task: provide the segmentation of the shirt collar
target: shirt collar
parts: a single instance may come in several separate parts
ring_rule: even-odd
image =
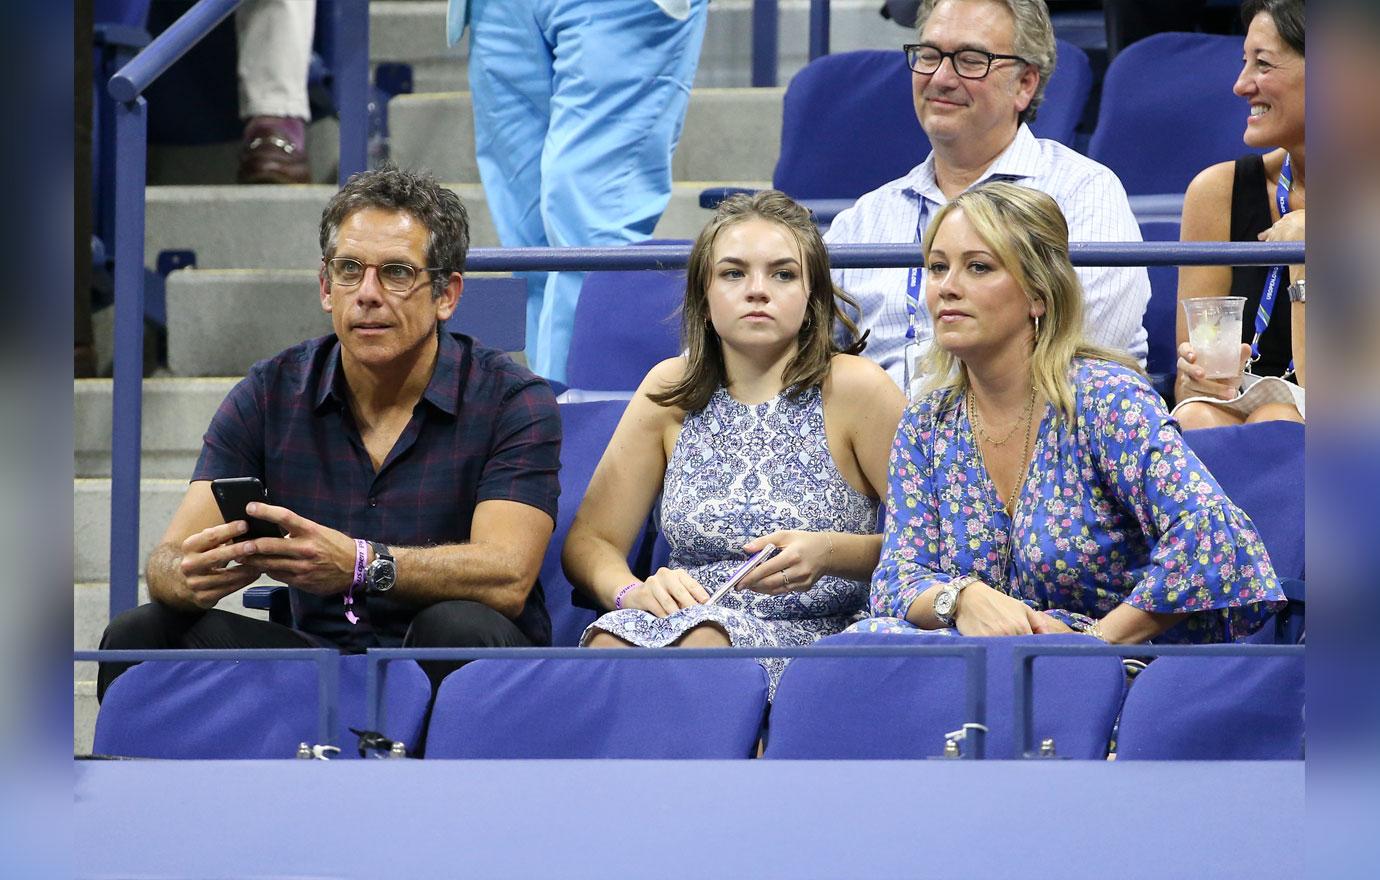
[[[434,371],[421,399],[452,416],[457,415],[460,403],[460,375],[467,368],[471,354],[470,339],[443,330],[439,335],[438,354]],[[346,404],[345,378],[342,367],[339,338],[332,340],[317,386],[313,411],[319,413],[329,403]]]
[[[1017,180],[1035,176],[1041,172],[1040,146],[1027,124],[1021,123],[1011,143],[995,159],[974,186],[994,178]],[[935,175],[935,156],[932,149],[927,158],[906,177],[903,184],[907,190],[922,198],[939,205],[946,204],[948,200],[939,189]]]

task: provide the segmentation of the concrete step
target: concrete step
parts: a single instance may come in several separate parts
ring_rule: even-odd
[[[453,48],[445,46],[445,1],[411,2],[404,0],[371,3],[370,61],[408,63],[414,66],[414,92],[446,91],[467,88],[468,36]],[[695,81],[696,87],[745,87],[751,83],[752,24],[751,19],[753,0],[713,0],[709,7],[704,40]],[[881,0],[831,0],[830,49],[836,52],[867,48],[897,49],[911,37],[910,30],[880,17]],[[779,0],[778,81],[783,84],[808,61],[808,30],[809,0]]]
[[[145,247],[145,265],[155,266],[158,252],[165,249],[194,250],[199,269],[312,269],[320,265],[318,233],[321,212],[336,188],[323,185],[289,185],[281,186],[192,186],[148,187]],[[693,238],[711,215],[698,205],[699,191],[711,185],[768,186],[767,178],[684,182],[674,184],[672,198],[654,233],[659,238]],[[499,244],[480,185],[446,183],[461,196],[470,214],[472,247],[493,247]]]
[[[683,132],[673,160],[673,180],[770,180],[780,148],[783,88],[697,88],[692,91]],[[426,168],[446,180],[477,182],[479,178],[475,162],[473,112],[469,91],[400,95],[390,101],[391,157],[402,167]]]
[[[109,580],[110,512],[110,480],[101,478],[74,479],[74,505],[73,514],[74,536],[74,577],[77,582],[104,582]],[[185,477],[181,479],[142,479],[141,486],[139,557],[141,571],[144,562],[161,537],[185,493],[187,482]]]
[[[185,480],[189,477],[200,449],[202,437],[217,407],[237,380],[233,375],[228,378],[148,378],[143,384],[141,475],[146,478]],[[107,379],[74,380],[74,444],[76,476],[80,478],[109,478],[112,426],[112,382]]]

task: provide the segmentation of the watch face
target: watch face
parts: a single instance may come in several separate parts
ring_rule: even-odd
[[[396,575],[395,566],[391,560],[377,559],[370,566],[368,574],[369,578],[369,587],[375,591],[382,592],[389,590],[393,587]]]
[[[942,618],[948,618],[952,611],[955,603],[956,595],[954,591],[947,589],[943,589],[935,599],[933,605],[934,614]]]

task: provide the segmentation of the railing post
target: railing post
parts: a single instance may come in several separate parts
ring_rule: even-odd
[[[138,592],[141,430],[144,315],[144,258],[147,127],[147,102],[140,96],[129,102],[115,102],[115,121],[114,342],[109,608],[111,617],[138,605]]]
[[[751,85],[755,87],[771,87],[777,84],[779,28],[778,0],[754,0],[752,10],[752,28]]]
[[[830,11],[829,0],[810,0],[809,17],[809,61],[830,54]]]
[[[369,98],[369,16],[367,0],[334,0],[334,8],[331,15],[333,58],[329,59],[333,78],[333,96],[338,114],[340,139],[339,150],[338,184],[343,185],[350,175],[366,169],[368,160],[368,118],[367,113]]]

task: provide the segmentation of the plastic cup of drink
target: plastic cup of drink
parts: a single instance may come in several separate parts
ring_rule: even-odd
[[[1242,341],[1242,323],[1245,298],[1232,296],[1219,297],[1198,297],[1186,299],[1182,302],[1186,317],[1190,344],[1195,351],[1197,364],[1206,371],[1206,377],[1212,379],[1228,379],[1237,377],[1241,371],[1240,348]]]

